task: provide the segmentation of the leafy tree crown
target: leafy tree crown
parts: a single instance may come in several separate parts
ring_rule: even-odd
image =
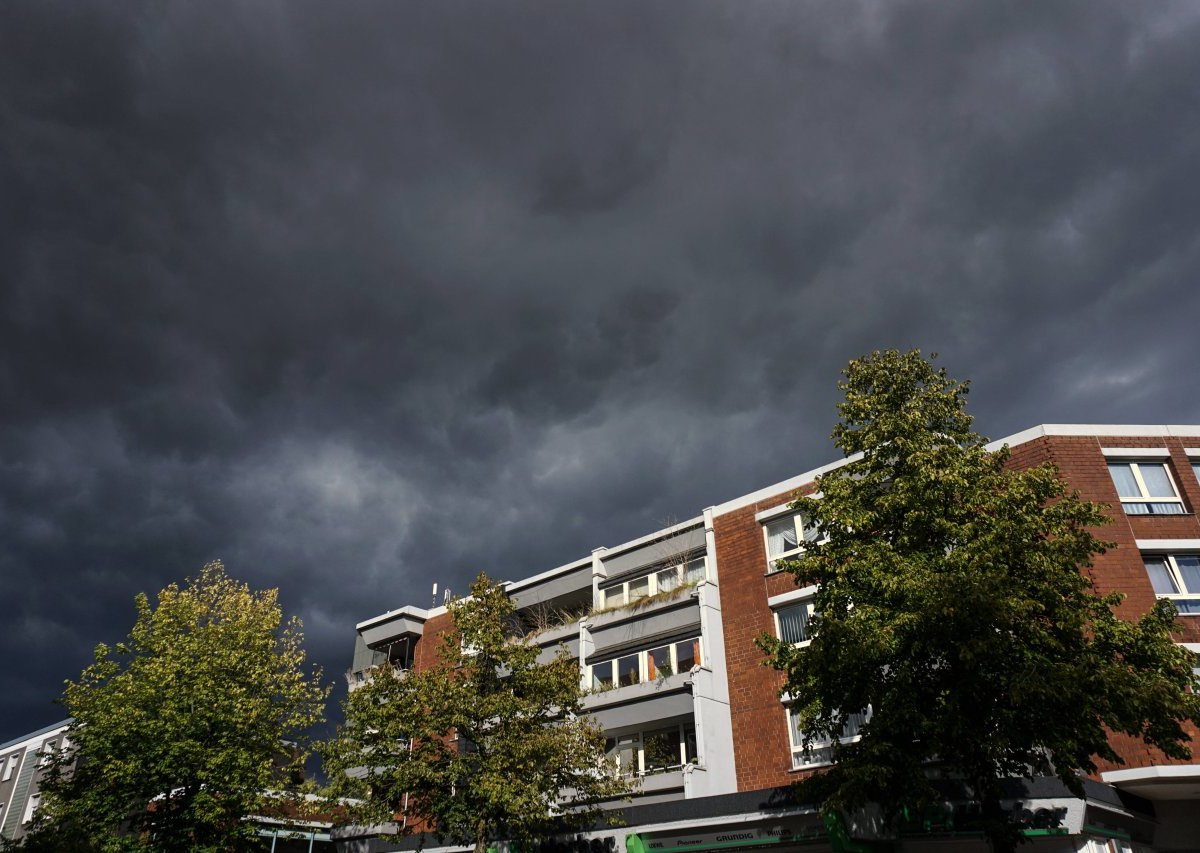
[[[963,781],[988,814],[988,834],[997,849],[1008,849],[1017,835],[997,806],[1004,778],[1054,774],[1074,791],[1081,791],[1080,774],[1096,772],[1096,760],[1121,761],[1109,742],[1109,730],[1134,735],[1175,758],[1191,754],[1183,722],[1200,717],[1188,652],[1173,642],[1175,609],[1165,600],[1135,620],[1115,616],[1121,595],[1098,596],[1087,573],[1093,557],[1110,546],[1094,534],[1108,520],[1103,507],[1082,500],[1064,484],[1051,464],[1013,471],[1007,447],[990,453],[964,408],[970,385],[953,379],[917,353],[889,350],[851,361],[843,373],[841,419],[832,436],[848,462],[816,479],[817,497],[799,497],[793,506],[819,527],[823,537],[782,567],[801,585],[817,585],[811,644],[795,648],[767,635],[759,639],[771,666],[786,673],[785,688],[806,740],[832,740],[838,763],[802,783],[806,793],[837,809],[878,802],[888,815],[933,801],[939,775]],[[871,708],[872,714],[856,743],[837,743],[848,714]]]
[[[403,832],[429,832],[439,839],[472,846],[480,853],[496,840],[528,841],[594,822],[600,801],[625,795],[628,784],[612,775],[606,761],[603,732],[581,712],[579,664],[562,649],[549,663],[539,663],[540,648],[525,639],[509,636],[514,607],[502,588],[481,574],[472,585],[470,597],[450,603],[454,628],[442,637],[436,664],[426,669],[402,672],[385,667],[369,683],[349,694],[345,706],[346,724],[324,750],[333,785],[338,792],[360,800],[352,813],[359,822],[385,823],[404,813]]]
[[[320,684],[320,670],[306,670],[300,620],[284,620],[276,589],[255,592],[227,575],[221,562],[212,562],[182,588],[173,584],[160,591],[155,607],[143,593],[135,597],[136,621],[127,638],[113,647],[101,644],[78,681],[68,681],[61,701],[74,719],[69,732],[71,750],[55,760],[42,787],[43,800],[26,849],[65,849],[189,851],[247,849],[257,830],[243,818],[252,815],[269,815],[288,808],[287,798],[266,793],[286,786],[301,773],[306,755],[304,731],[322,720],[328,689]]]

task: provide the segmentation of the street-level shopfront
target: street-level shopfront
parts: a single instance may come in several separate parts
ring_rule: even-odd
[[[848,820],[823,820],[815,806],[794,803],[789,788],[626,807],[622,812],[623,824],[545,840],[527,851],[514,844],[498,844],[492,853],[741,853],[754,850],[807,853],[985,853],[989,849],[980,832],[978,811],[962,801],[951,799],[919,814],[906,814],[898,834],[880,832],[877,819],[869,810]],[[1154,847],[1155,820],[1152,803],[1121,795],[1111,786],[1088,782],[1084,798],[1074,797],[1055,779],[1027,783],[1004,805],[1029,842],[1021,847],[1030,853],[1167,853]],[[332,833],[341,853],[380,853],[417,850],[418,839],[400,836],[355,836],[342,829]],[[464,848],[440,848],[430,838],[423,848],[426,853],[460,853]]]

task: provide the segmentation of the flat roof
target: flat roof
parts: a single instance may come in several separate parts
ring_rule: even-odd
[[[997,450],[1006,445],[1012,447],[1047,436],[1144,437],[1166,437],[1189,438],[1200,436],[1200,425],[1041,424],[988,443],[986,449]],[[861,457],[859,453],[852,456],[833,461],[712,507],[713,515],[723,515],[769,498],[794,492],[817,479],[821,475]],[[700,515],[615,546],[593,549],[612,556],[703,523],[704,516]],[[508,590],[519,590],[583,568],[592,560],[590,555],[523,579],[505,582]],[[444,606],[426,610],[409,605],[360,622],[356,627],[361,629],[398,615],[410,615],[423,620],[445,611]]]
[[[68,718],[59,722],[27,734],[18,737],[0,745],[0,751],[6,750],[55,731],[66,727],[73,723],[73,718]]]

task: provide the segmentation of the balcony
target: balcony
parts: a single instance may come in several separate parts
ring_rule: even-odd
[[[605,730],[615,730],[655,720],[661,720],[693,713],[693,701],[690,689],[690,673],[682,672],[662,679],[617,687],[589,694],[584,697],[582,703],[583,712],[594,718]]]

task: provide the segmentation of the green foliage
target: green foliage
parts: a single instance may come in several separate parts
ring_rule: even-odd
[[[1068,491],[1050,464],[1023,471],[1008,470],[1008,448],[989,453],[964,408],[969,386],[936,369],[917,352],[885,351],[850,362],[839,385],[845,395],[833,439],[851,460],[817,479],[820,499],[801,497],[793,505],[818,524],[826,538],[783,567],[802,585],[818,584],[812,644],[794,649],[771,637],[759,638],[771,666],[784,672],[802,730],[811,738],[838,737],[845,713],[872,707],[861,741],[837,748],[838,764],[802,783],[806,795],[822,799],[831,811],[880,802],[888,815],[933,801],[932,766],[966,782],[981,805],[994,849],[1009,850],[1018,836],[998,807],[1003,778],[1054,774],[1074,791],[1081,791],[1080,774],[1095,771],[1097,757],[1118,762],[1106,730],[1131,734],[1177,758],[1190,755],[1182,721],[1200,719],[1190,653],[1173,642],[1175,608],[1165,600],[1135,622],[1114,616],[1120,595],[1098,596],[1084,570],[1108,546],[1091,532],[1107,522],[1103,509]]]
[[[306,672],[299,620],[284,621],[275,590],[256,592],[228,576],[219,561],[208,564],[182,590],[174,583],[160,592],[154,608],[143,593],[136,597],[137,621],[126,640],[112,648],[101,644],[77,683],[68,681],[62,701],[73,717],[70,754],[54,763],[42,788],[42,802],[34,828],[24,847],[29,850],[166,851],[216,851],[253,849],[255,828],[242,819],[248,815],[270,815],[290,806],[284,798],[263,794],[299,771],[307,754],[303,748],[285,749],[284,738],[296,741],[303,730],[321,721],[328,689],[320,685],[320,671]]]
[[[599,800],[625,795],[628,785],[606,769],[603,732],[581,713],[578,664],[562,651],[548,664],[538,665],[539,648],[525,640],[505,637],[513,608],[502,588],[481,574],[472,585],[470,597],[450,604],[455,630],[444,636],[437,664],[427,670],[402,673],[385,669],[346,698],[345,725],[323,751],[331,782],[342,795],[362,799],[352,816],[366,824],[386,823],[403,811],[407,815],[404,832],[429,830],[440,839],[474,847],[480,853],[495,840],[528,841],[594,821]]]

